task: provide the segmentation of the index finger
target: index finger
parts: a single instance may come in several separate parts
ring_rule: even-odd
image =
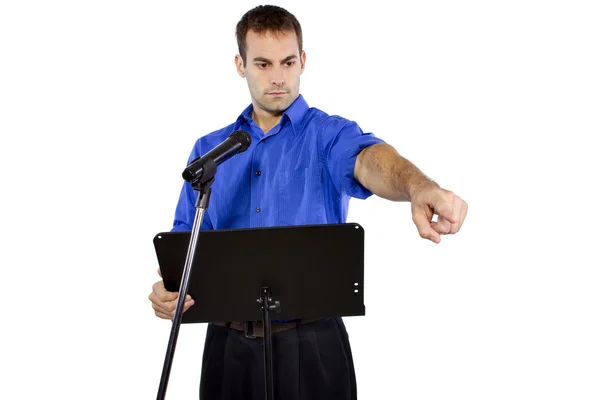
[[[432,205],[435,214],[442,217],[451,223],[455,223],[458,222],[458,216],[455,214],[454,209],[455,202],[454,199],[454,194],[450,193],[450,199],[448,196],[438,197]]]
[[[434,230],[431,225],[431,221],[425,213],[421,212],[417,212],[413,214],[413,221],[416,226],[420,236],[425,239],[428,239],[435,243],[440,243],[440,237],[439,233]]]

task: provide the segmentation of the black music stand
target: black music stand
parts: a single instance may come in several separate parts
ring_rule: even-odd
[[[196,304],[183,314],[181,323],[194,323],[228,321],[264,321],[265,381],[266,399],[274,399],[273,383],[271,321],[321,317],[365,316],[363,288],[364,272],[364,229],[359,225],[354,223],[281,227],[272,228],[201,231],[198,236],[197,250],[193,260],[188,292]],[[154,244],[166,290],[177,292],[180,285],[191,232],[164,232],[155,235]]]

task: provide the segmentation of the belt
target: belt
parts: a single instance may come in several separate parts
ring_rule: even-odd
[[[213,322],[214,325],[222,327],[227,327],[244,332],[246,337],[252,339],[264,337],[264,329],[262,321],[244,321],[242,322]],[[299,325],[307,324],[319,320],[323,318],[314,318],[310,319],[302,319],[285,322],[271,322],[271,333],[273,334],[295,328]]]

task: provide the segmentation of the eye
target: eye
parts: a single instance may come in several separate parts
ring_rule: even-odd
[[[257,63],[255,64],[259,69],[263,69],[267,68],[268,64],[269,63]]]
[[[284,64],[288,67],[292,67],[295,63],[295,61],[289,61]]]

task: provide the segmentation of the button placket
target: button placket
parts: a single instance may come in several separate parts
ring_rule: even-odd
[[[260,174],[262,174],[260,170],[257,170],[255,173],[255,175],[258,177],[262,175]],[[261,212],[261,208],[260,207],[256,207],[255,210],[256,213],[260,213]]]
[[[251,202],[251,207],[254,206],[254,217],[250,217],[255,221],[255,224],[259,223],[259,215],[262,210],[259,204],[263,199],[257,197],[263,191],[259,189],[264,183],[260,178],[263,172],[259,170],[260,161],[261,159],[260,155],[262,151],[263,144],[261,140],[257,145],[253,154],[253,158],[252,169],[256,178],[251,180],[252,189]]]

